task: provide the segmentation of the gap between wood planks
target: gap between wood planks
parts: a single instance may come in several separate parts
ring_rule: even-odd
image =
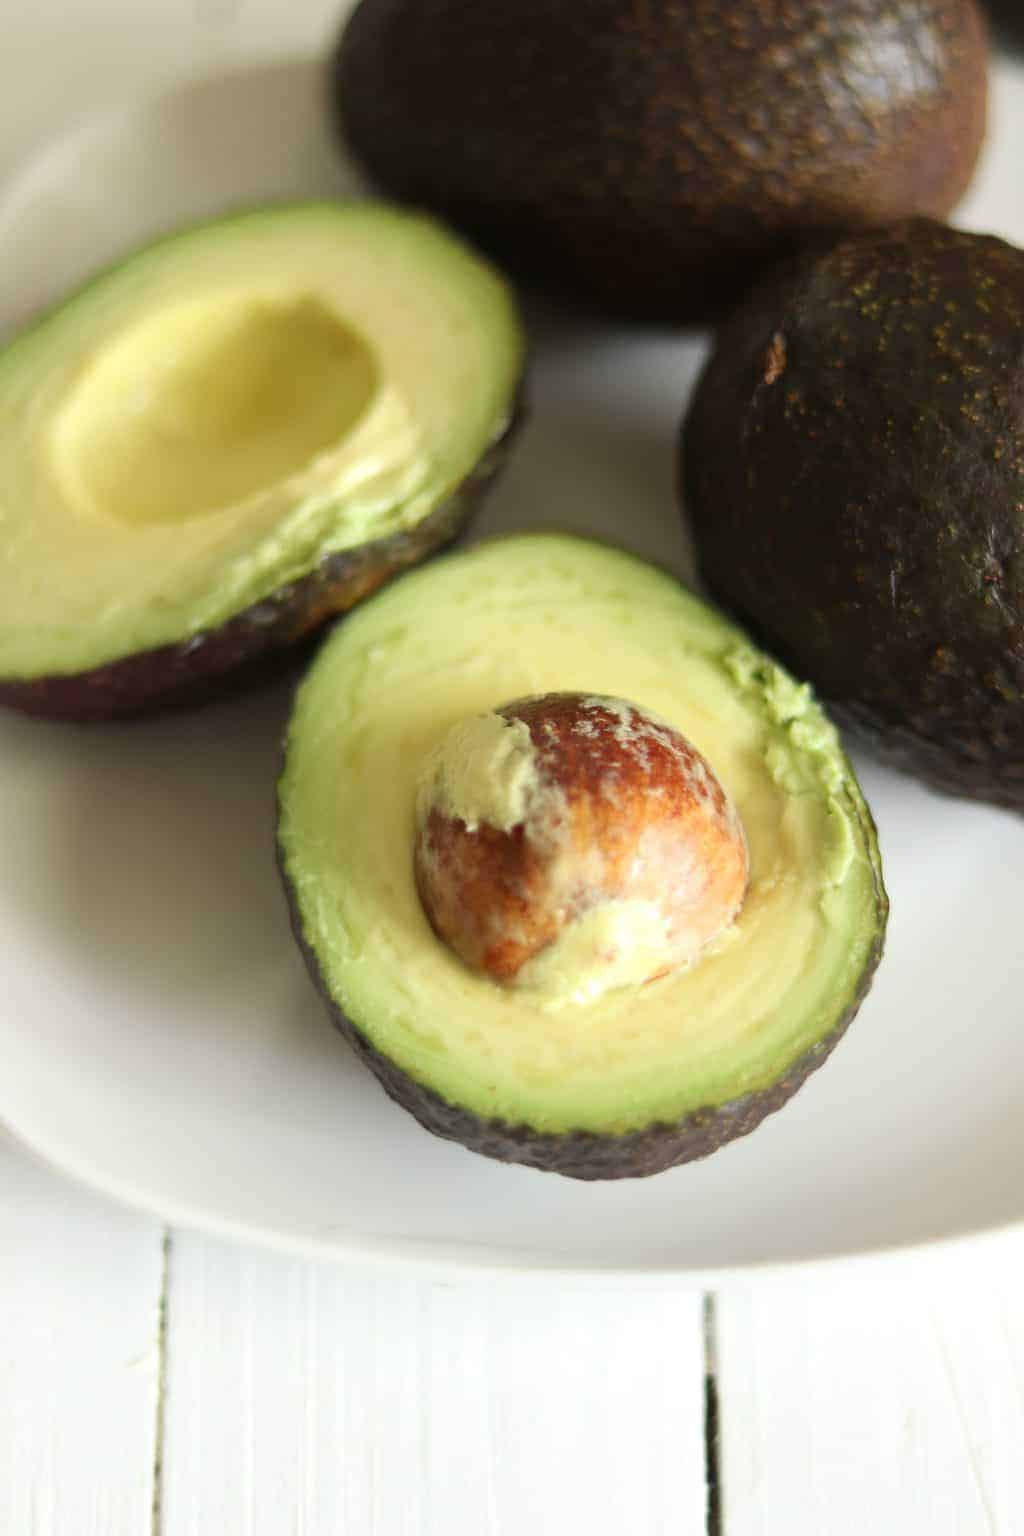
[[[162,1230],[157,1337],[157,1377],[154,1413],[152,1495],[150,1536],[165,1536],[165,1492],[167,1484],[165,1460],[170,1419],[169,1398],[173,1388],[170,1381],[169,1350],[174,1323],[171,1275],[176,1238],[169,1227]],[[704,1517],[701,1526],[703,1536],[724,1536],[718,1384],[718,1352],[716,1299],[711,1292],[701,1296],[701,1316],[703,1432]],[[424,1285],[420,1300],[422,1306],[427,1289]],[[501,1520],[496,1520],[495,1529],[501,1528]]]
[[[706,1536],[723,1536],[717,1372],[716,1304],[714,1294],[707,1291],[703,1296],[704,1404],[704,1431],[705,1477],[707,1490],[706,1523]]]
[[[157,1339],[157,1365],[151,1519],[150,1528],[151,1536],[162,1536],[162,1483],[166,1416],[168,1327],[170,1263],[172,1244],[171,1229],[164,1227],[162,1237]]]

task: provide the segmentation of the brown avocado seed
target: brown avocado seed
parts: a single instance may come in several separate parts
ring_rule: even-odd
[[[468,966],[502,984],[524,987],[557,1001],[589,999],[613,987],[643,984],[690,962],[734,920],[745,895],[749,870],[746,840],[739,817],[709,764],[686,738],[666,722],[620,699],[574,693],[557,693],[521,700],[454,726],[429,761],[419,787],[414,862],[419,897],[434,931]]]

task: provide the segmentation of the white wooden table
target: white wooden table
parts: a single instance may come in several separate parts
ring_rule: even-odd
[[[896,1531],[934,1536],[1024,1532],[1024,1267],[1020,1243],[986,1244],[971,1262],[898,1263],[706,1296],[691,1291],[527,1284],[445,1286],[396,1272],[354,1272],[163,1228],[70,1184],[0,1137],[0,1536],[483,1536],[588,1534],[592,1536],[793,1536]],[[32,141],[104,101],[245,61],[320,49],[336,27],[342,0],[16,0],[3,8],[0,176]]]
[[[906,1536],[1018,1536],[1024,1528],[1024,1301],[1019,1244],[987,1245],[975,1263],[893,1263],[703,1296],[699,1292],[542,1284],[440,1284],[398,1273],[347,1270],[176,1230],[113,1206],[37,1164],[10,1141],[0,1141],[0,1534],[7,1536],[546,1536],[585,1531],[593,1536],[841,1536],[898,1530]]]

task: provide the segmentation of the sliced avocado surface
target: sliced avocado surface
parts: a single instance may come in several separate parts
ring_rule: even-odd
[[[469,501],[461,493],[510,425],[522,362],[522,338],[513,300],[499,275],[434,221],[377,203],[352,202],[272,206],[185,231],[134,254],[20,334],[0,354],[0,680],[15,683],[74,676],[168,646],[192,646],[248,612],[261,646],[276,626],[281,642],[329,616],[452,533]],[[295,587],[326,566],[329,574],[305,603],[295,601]]]
[[[431,1129],[485,1153],[587,1178],[647,1173],[713,1150],[779,1106],[826,1054],[856,1010],[879,958],[887,908],[873,823],[834,729],[810,695],[723,618],[661,571],[616,550],[573,536],[538,534],[496,539],[407,575],[348,619],[325,643],[296,698],[279,789],[279,856],[296,929],[315,977],[340,1022],[390,1092]],[[527,695],[562,689],[616,694],[680,728],[711,763],[742,817],[750,850],[751,886],[737,922],[686,971],[555,1012],[466,969],[433,934],[417,897],[412,860],[416,790],[424,760],[455,721]]]

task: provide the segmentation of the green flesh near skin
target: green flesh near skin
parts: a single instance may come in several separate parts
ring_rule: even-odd
[[[0,680],[75,674],[215,630],[338,555],[418,529],[456,492],[509,424],[522,365],[523,341],[510,292],[493,270],[431,220],[372,203],[326,203],[263,209],[181,233],[129,257],[20,335],[0,355]]]
[[[774,1089],[831,1038],[856,1008],[878,957],[887,912],[873,825],[834,729],[811,697],[719,615],[664,574],[625,554],[577,538],[536,534],[494,541],[405,577],[346,621],[325,644],[296,699],[280,788],[279,852],[299,934],[327,996],[387,1069],[385,1084],[395,1073],[477,1120],[527,1128],[530,1135],[619,1137]],[[751,855],[750,891],[736,924],[685,972],[554,1012],[469,971],[436,939],[420,907],[413,879],[412,850],[417,780],[423,763],[455,721],[527,695],[560,690],[614,694],[670,721],[706,756],[743,819]]]

